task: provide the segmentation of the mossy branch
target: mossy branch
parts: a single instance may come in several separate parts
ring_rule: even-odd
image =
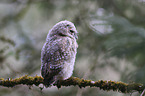
[[[58,86],[56,87],[61,88],[61,86],[69,86],[73,85],[74,86],[78,85],[80,88],[89,86],[92,87],[99,87],[99,88],[104,90],[111,91],[109,90],[118,91],[124,93],[128,93],[134,91],[142,92],[145,88],[145,86],[143,84],[137,83],[132,83],[128,84],[121,82],[109,81],[100,80],[95,82],[96,81],[81,79],[76,77],[72,77],[68,79],[63,81],[58,82],[58,84],[54,84],[54,86]],[[4,80],[2,77],[0,80],[0,86],[10,87],[14,87],[14,86],[22,84],[25,85],[33,85],[33,84],[37,86],[40,84],[43,84],[43,77],[39,76],[32,77],[30,76],[24,75],[26,76],[23,76],[19,78],[14,79],[10,79]]]

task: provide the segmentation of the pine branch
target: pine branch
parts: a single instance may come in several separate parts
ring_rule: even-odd
[[[72,77],[68,79],[63,81],[60,81],[56,84],[53,85],[56,86],[59,88],[61,88],[61,86],[69,86],[73,85],[74,86],[78,85],[80,88],[89,86],[92,87],[99,87],[101,89],[108,91],[112,90],[114,91],[118,91],[123,93],[127,93],[135,91],[142,92],[145,88],[145,86],[143,84],[137,83],[132,83],[128,84],[121,82],[109,81],[100,80],[95,82],[91,80],[89,80],[81,79],[76,77]],[[0,80],[0,86],[10,87],[14,87],[14,86],[22,84],[25,85],[34,85],[39,86],[39,84],[43,84],[43,77],[35,75],[37,76],[33,77],[25,75],[26,76],[23,76],[19,78],[14,79],[10,79],[4,80],[2,77]]]

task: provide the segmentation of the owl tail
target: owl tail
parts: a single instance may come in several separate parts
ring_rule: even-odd
[[[44,83],[45,87],[50,87],[53,83],[54,85],[55,81],[54,77],[50,78],[46,78],[48,77],[44,78]]]
[[[57,76],[57,75],[60,71],[60,69],[56,69],[58,70],[51,70],[51,72],[50,72],[44,76],[44,83],[42,83],[46,86],[44,87],[49,87],[55,83],[57,83],[57,79],[58,81]]]

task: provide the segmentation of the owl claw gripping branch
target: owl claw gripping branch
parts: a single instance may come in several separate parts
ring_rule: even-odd
[[[72,75],[74,67],[75,60],[77,51],[78,43],[77,45],[76,39],[78,38],[77,35],[77,31],[73,23],[65,20],[66,21],[62,21],[53,26],[53,27],[49,32],[47,36],[45,44],[43,46],[41,53],[41,72],[42,76],[44,79],[44,84],[45,86],[49,86],[55,83],[57,83],[57,81],[62,80],[68,79]]]

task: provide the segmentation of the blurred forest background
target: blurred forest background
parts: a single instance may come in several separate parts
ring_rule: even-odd
[[[40,68],[41,64],[40,59],[40,52],[50,28],[58,22],[62,20],[69,20],[75,24],[79,33],[79,37],[78,42],[79,46],[76,61],[74,72],[73,76],[86,79],[95,80],[93,81],[102,80],[106,80],[121,81],[127,83],[137,82],[145,84],[145,21],[145,0],[0,0],[0,74],[0,78],[15,78],[26,75],[34,76],[36,75],[40,75]],[[29,89],[29,86],[23,85],[19,85],[12,88],[8,88],[0,86],[0,96],[128,96],[131,94],[131,96],[139,96],[139,92],[134,92],[129,94],[124,94],[117,92],[109,91],[109,92],[101,90],[98,88],[90,88],[88,87],[80,89],[78,86],[64,87],[60,88],[59,90],[55,87],[45,88],[41,91],[38,87],[34,86]]]

